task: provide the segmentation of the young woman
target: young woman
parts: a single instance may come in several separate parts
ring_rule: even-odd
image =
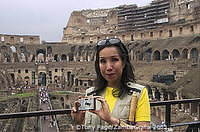
[[[96,46],[96,55],[95,68],[97,76],[95,88],[89,88],[86,92],[87,95],[93,94],[94,96],[100,103],[98,106],[102,106],[96,110],[84,111],[78,111],[79,103],[75,101],[75,107],[73,107],[72,117],[76,120],[78,124],[84,124],[87,126],[108,126],[108,125],[128,127],[132,126],[136,126],[142,128],[148,127],[150,123],[150,108],[148,94],[147,89],[143,86],[135,83],[135,79],[132,66],[129,59],[128,52],[125,46],[120,39],[114,38],[109,39],[105,39],[98,42]]]

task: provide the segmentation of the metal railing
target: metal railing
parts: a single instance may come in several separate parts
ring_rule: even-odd
[[[156,106],[165,106],[165,123],[167,127],[167,128],[172,127],[177,127],[184,126],[188,125],[188,131],[190,130],[194,130],[194,132],[196,132],[197,129],[197,132],[199,128],[200,130],[200,119],[199,121],[185,122],[181,123],[177,123],[171,124],[171,106],[175,104],[179,104],[192,103],[197,103],[199,108],[200,106],[200,98],[195,98],[193,99],[188,99],[176,100],[162,101],[156,102],[152,102],[150,103],[151,107]],[[200,115],[197,116],[200,118]],[[200,110],[199,113],[197,114],[200,114]]]
[[[165,106],[165,123],[168,128],[172,127],[176,127],[188,125],[189,126],[188,129],[190,128],[191,129],[196,130],[200,129],[200,120],[198,121],[189,122],[179,123],[171,124],[171,106],[175,104],[195,103],[199,103],[199,106],[197,107],[200,107],[200,98],[196,98],[194,99],[190,99],[176,100],[164,101],[152,102],[150,103],[151,107],[156,106]],[[41,111],[25,112],[13,113],[8,113],[0,114],[0,119],[20,118],[29,117],[37,116],[52,115],[65,114],[69,114],[71,113],[71,109],[59,109],[55,110],[51,110]]]

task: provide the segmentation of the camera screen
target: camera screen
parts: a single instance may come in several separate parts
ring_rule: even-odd
[[[81,98],[83,99],[79,99],[79,101],[80,105],[79,110],[95,110],[96,102],[95,103],[95,98]]]

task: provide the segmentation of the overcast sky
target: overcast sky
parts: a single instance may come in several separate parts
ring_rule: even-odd
[[[41,40],[50,41],[61,41],[63,29],[67,24],[69,18],[72,11],[77,10],[89,9],[110,8],[116,7],[120,5],[131,4],[137,4],[138,6],[142,6],[150,4],[152,0],[1,0],[0,5],[0,34],[6,34],[29,35],[40,35]]]

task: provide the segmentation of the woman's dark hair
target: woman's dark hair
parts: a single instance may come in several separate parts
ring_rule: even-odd
[[[99,52],[106,47],[116,47],[120,56],[122,60],[125,65],[124,69],[123,70],[121,80],[120,87],[116,92],[116,88],[113,92],[113,96],[119,97],[123,97],[126,93],[129,93],[129,87],[127,86],[127,82],[135,82],[134,69],[131,63],[130,62],[128,54],[128,51],[124,44],[120,41],[117,43],[110,43],[109,40],[111,39],[107,39],[103,41],[105,41],[105,44],[101,45],[97,45],[96,48],[96,52],[95,69],[97,77],[95,81],[95,91],[94,91],[96,95],[99,95],[107,86],[107,82],[101,74],[99,64]]]

